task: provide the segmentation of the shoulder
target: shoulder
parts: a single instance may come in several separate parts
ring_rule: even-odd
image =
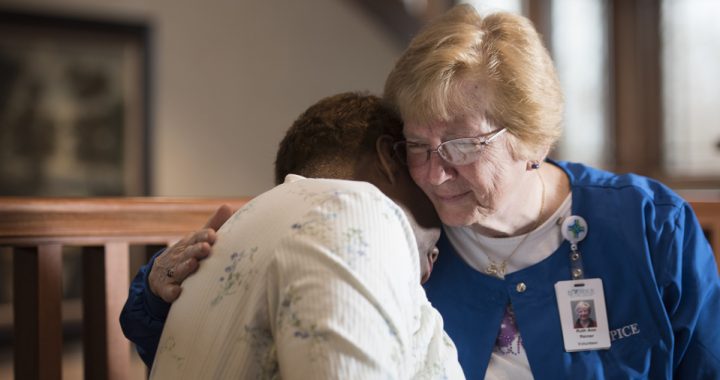
[[[577,163],[559,161],[554,163],[567,173],[573,193],[579,192],[581,196],[586,197],[592,202],[596,202],[598,197],[602,197],[609,201],[614,201],[618,206],[643,205],[670,210],[679,211],[687,204],[682,198],[668,187],[656,180],[632,173],[618,174]]]
[[[305,198],[312,198],[312,196],[327,197],[340,196],[353,197],[365,202],[379,202],[395,204],[375,186],[368,182],[337,179],[311,178],[306,178],[290,174],[284,183],[270,191],[275,192],[297,194]]]
[[[281,210],[285,215],[292,214],[296,215],[305,213],[315,209],[333,206],[343,206],[337,211],[356,211],[365,208],[383,208],[391,210],[400,208],[396,204],[381,192],[376,186],[367,182],[335,179],[307,178],[291,174],[286,177],[285,182],[257,196],[245,206],[237,216],[244,214],[252,215],[255,220],[258,216],[258,210],[262,210],[261,214],[271,213],[276,217]],[[253,210],[257,212],[244,212]]]
[[[277,245],[273,252],[272,265],[276,273],[283,273],[281,277],[294,278],[303,274],[303,268],[324,271],[324,280],[336,283],[362,283],[371,288],[379,284],[388,288],[387,283],[408,282],[419,279],[419,270],[417,249],[410,224],[400,208],[372,184],[364,182],[329,179],[307,179],[287,184],[285,191],[301,199],[304,204],[302,212],[295,213],[285,226],[285,230],[275,236]]]
[[[410,224],[401,208],[371,183],[358,181],[331,179],[303,179],[291,182],[287,182],[276,189],[285,195],[293,197],[297,203],[302,203],[303,212],[297,213],[292,234],[298,232],[298,226],[317,226],[322,224],[324,229],[338,231],[349,229],[368,231],[386,230],[391,229],[395,232],[403,231],[407,234],[412,235]]]
[[[623,236],[631,236],[644,235],[651,249],[659,253],[673,249],[673,242],[695,234],[699,228],[694,212],[688,203],[668,187],[656,180],[635,174],[617,174],[575,163],[557,162],[558,166],[565,171],[570,179],[572,191],[573,213],[586,217],[589,223],[594,222]]]
[[[374,217],[388,214],[394,217],[390,219],[396,219],[404,224],[408,223],[405,215],[401,208],[374,185],[368,182],[347,180],[329,179],[317,179],[318,183],[326,189],[326,194],[343,200],[353,210],[367,216]]]

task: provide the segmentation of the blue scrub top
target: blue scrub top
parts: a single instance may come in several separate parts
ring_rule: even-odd
[[[428,297],[444,318],[445,328],[458,347],[460,361],[468,379],[480,379],[484,377],[506,305],[511,303],[533,375],[537,379],[672,379],[720,379],[720,283],[712,251],[689,205],[664,185],[638,175],[616,175],[579,164],[549,161],[565,171],[569,178],[572,192],[572,214],[582,216],[589,225],[588,236],[578,245],[583,257],[585,278],[602,278],[612,339],[611,349],[569,353],[564,351],[561,327],[554,288],[554,283],[571,279],[568,241],[563,242],[556,252],[535,265],[507,275],[504,280],[483,274],[471,268],[457,255],[445,236],[440,239],[440,255],[429,282],[425,285]],[[518,285],[525,284],[524,292]]]

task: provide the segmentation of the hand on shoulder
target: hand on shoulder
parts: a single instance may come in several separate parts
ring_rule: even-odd
[[[217,231],[233,213],[229,206],[223,204],[214,213],[203,228],[190,234],[170,247],[157,257],[148,276],[149,287],[151,292],[170,304],[178,298],[182,290],[181,284],[188,276],[196,271],[200,261],[210,254],[211,246],[215,243]]]

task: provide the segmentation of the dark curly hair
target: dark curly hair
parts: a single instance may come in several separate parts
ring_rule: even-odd
[[[397,140],[402,140],[402,122],[398,115],[377,96],[353,92],[347,92],[324,98],[307,109],[293,124],[279,145],[275,163],[275,178],[276,184],[282,183],[286,175],[292,173],[311,177],[314,167],[321,165],[331,165],[338,162],[352,162],[363,154],[374,152],[376,141],[381,135],[386,134]]]

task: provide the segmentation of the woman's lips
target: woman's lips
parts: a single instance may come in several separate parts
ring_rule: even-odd
[[[468,194],[470,193],[470,191],[466,191],[468,192],[464,192],[455,194],[446,194],[448,195],[442,194],[435,194],[436,198],[443,202],[451,202],[456,201],[462,198]]]

